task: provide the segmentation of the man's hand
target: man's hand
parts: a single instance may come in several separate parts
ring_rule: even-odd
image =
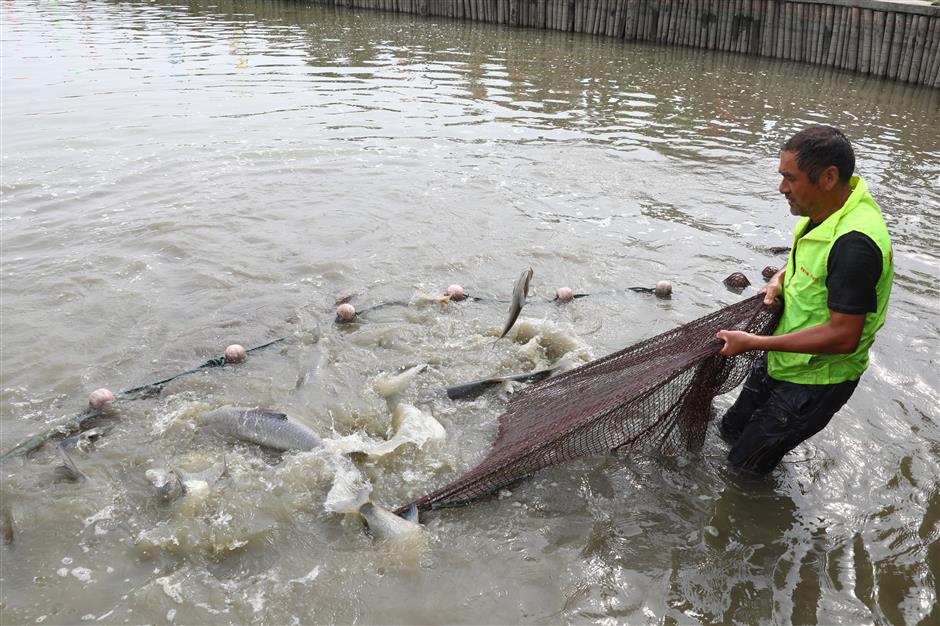
[[[726,345],[721,349],[720,354],[727,356],[733,356],[745,352],[754,348],[754,343],[755,335],[743,331],[725,330],[721,330],[717,332],[716,337],[724,341]]]
[[[764,304],[767,306],[779,305],[778,299],[782,297],[784,274],[785,276],[785,269],[783,269],[778,272],[770,279],[765,287],[761,291],[764,295]]]

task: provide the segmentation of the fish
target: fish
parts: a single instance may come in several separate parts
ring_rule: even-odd
[[[396,402],[404,390],[410,385],[417,375],[428,368],[428,364],[424,363],[407,368],[395,375],[385,374],[376,377],[373,381],[372,385],[377,394],[386,399],[391,399],[392,402]]]
[[[351,504],[340,512],[359,514],[364,520],[369,529],[370,534],[377,539],[384,541],[402,539],[418,535],[423,529],[418,520],[418,514],[417,507],[413,505],[401,516],[397,515],[389,510],[371,501],[371,487],[367,486]]]
[[[514,382],[536,382],[545,379],[557,369],[553,367],[538,371],[502,376],[497,376],[475,381],[445,387],[447,397],[452,400],[476,398],[495,386],[505,383]]]
[[[56,467],[54,471],[57,480],[72,482],[82,482],[86,480],[86,476],[80,471],[69,453],[69,449],[73,448],[86,452],[96,440],[109,432],[114,428],[114,424],[110,424],[92,428],[64,438],[56,447],[56,454],[62,464]]]
[[[187,472],[175,467],[164,469],[149,469],[145,472],[145,476],[154,488],[161,499],[167,502],[173,501],[182,496],[195,491],[203,491],[209,488],[227,472],[227,463],[224,455],[222,461],[199,472]]]
[[[54,471],[57,479],[70,482],[82,482],[87,479],[84,474],[77,467],[71,457],[64,442],[56,446],[56,453],[62,465],[56,467]]]
[[[522,273],[514,285],[510,308],[507,320],[500,335],[497,340],[502,338],[507,334],[514,324],[520,313],[526,301],[528,295],[530,282],[534,273],[531,267]]]
[[[283,413],[268,409],[224,406],[218,409],[203,414],[198,421],[200,425],[209,430],[247,442],[283,451],[292,450],[307,451],[319,448],[323,445],[322,439],[310,428]]]

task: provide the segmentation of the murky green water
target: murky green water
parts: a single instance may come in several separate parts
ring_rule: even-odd
[[[2,465],[5,542],[0,551],[2,623],[785,623],[929,623],[938,621],[940,509],[940,317],[940,92],[794,64],[553,33],[279,2],[7,2],[2,2],[2,449],[81,410],[93,388],[127,389],[195,367],[235,341],[251,347],[282,336],[290,339],[236,367],[214,369],[173,382],[159,397],[115,404],[115,430],[72,458],[87,478],[78,484],[57,480],[54,448]],[[374,542],[356,519],[324,508],[335,481],[360,473],[380,503],[397,506],[475,465],[492,441],[503,400],[497,393],[470,403],[453,403],[441,395],[443,385],[544,366],[573,342],[597,357],[738,300],[720,281],[740,269],[757,285],[762,267],[783,262],[765,249],[788,244],[794,218],[776,191],[778,146],[797,128],[820,121],[841,126],[855,142],[860,168],[885,212],[894,238],[897,275],[891,311],[857,393],[828,429],[793,453],[768,482],[742,485],[724,468],[725,445],[711,432],[701,453],[678,457],[610,456],[558,467],[470,508],[427,514],[423,546]],[[372,386],[377,376],[423,361],[430,364],[405,397],[447,428],[448,440],[371,459],[311,453],[278,456],[208,437],[195,424],[202,411],[226,404],[280,408],[327,437],[388,436],[390,412]],[[456,281],[476,295],[504,299],[525,267],[533,267],[536,295],[522,316],[542,343],[492,342],[507,309],[500,303],[427,304],[413,298],[416,289],[437,293]],[[154,497],[144,471],[193,459],[228,462],[228,475],[202,496],[167,505]],[[346,328],[333,324],[334,301],[349,293],[360,308],[401,299]],[[675,297],[663,302],[621,288],[672,280]],[[559,308],[546,302],[561,285],[596,295]]]

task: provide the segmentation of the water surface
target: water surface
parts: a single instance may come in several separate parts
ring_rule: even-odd
[[[940,91],[787,62],[635,44],[602,38],[281,2],[186,2],[4,1],[2,5],[2,383],[2,449],[79,412],[93,388],[128,389],[197,366],[234,341],[249,346],[288,337],[239,367],[216,369],[175,381],[158,397],[115,405],[115,430],[73,458],[88,479],[80,484],[57,481],[52,447],[2,466],[2,499],[13,540],[0,547],[0,621],[12,623],[596,623],[695,622],[936,623],[940,503],[938,341],[940,333]],[[447,384],[546,366],[571,346],[598,357],[739,300],[720,281],[734,270],[760,284],[760,269],[785,262],[766,249],[788,244],[794,221],[776,189],[778,148],[792,132],[812,122],[840,125],[855,143],[859,168],[887,216],[898,266],[891,310],[857,393],[825,431],[793,452],[770,479],[760,484],[738,482],[724,467],[725,446],[711,431],[702,452],[676,457],[638,454],[589,459],[550,470],[472,508],[426,514],[425,549],[376,543],[357,520],[324,507],[336,479],[358,474],[373,485],[375,501],[396,506],[471,468],[488,450],[505,399],[496,393],[470,403],[450,403],[439,390]],[[323,453],[278,455],[209,438],[195,426],[199,413],[226,404],[281,408],[326,437],[389,435],[390,411],[372,387],[376,377],[416,363],[431,363],[405,395],[448,429],[444,446],[407,447],[377,460],[355,456],[341,467]],[[229,473],[203,500],[167,505],[154,498],[143,472],[196,455],[228,461]],[[493,343],[507,309],[503,302],[432,304],[414,298],[417,289],[438,294],[455,281],[482,298],[504,299],[525,267],[533,267],[535,295],[522,316],[538,339]],[[332,323],[335,299],[350,294],[358,307],[399,300],[344,328]],[[675,296],[665,302],[625,289],[671,279]],[[561,308],[547,302],[562,284],[592,295]]]

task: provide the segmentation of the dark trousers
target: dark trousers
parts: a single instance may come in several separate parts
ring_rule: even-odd
[[[773,470],[785,454],[826,426],[832,417],[849,399],[857,386],[858,380],[828,385],[813,385],[792,383],[773,379],[767,374],[767,360],[765,354],[755,362],[742,391],[734,404],[723,417],[720,424],[720,436],[731,445],[728,458],[732,467],[742,472],[763,475]]]

